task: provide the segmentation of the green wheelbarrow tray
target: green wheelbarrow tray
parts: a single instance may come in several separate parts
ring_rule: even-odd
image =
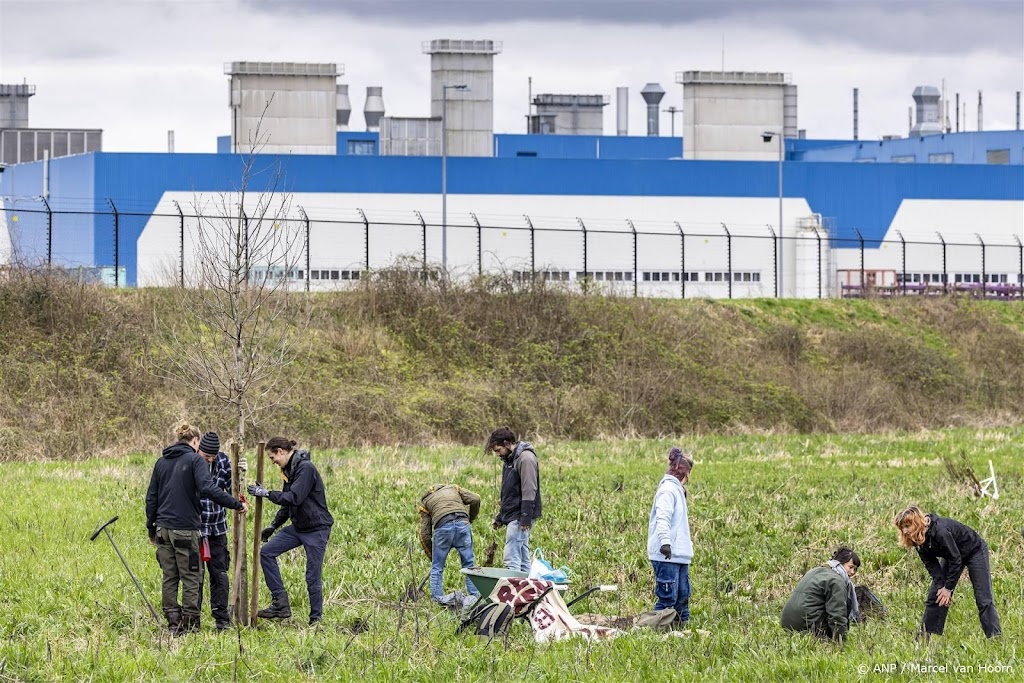
[[[461,569],[462,573],[466,575],[483,597],[490,596],[498,581],[503,578],[527,578],[529,573],[525,572],[493,567],[475,567]],[[568,588],[568,583],[555,584],[555,590],[564,590]]]

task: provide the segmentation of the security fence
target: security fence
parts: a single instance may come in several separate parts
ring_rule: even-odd
[[[272,225],[292,236],[288,267],[253,261],[250,276],[285,279],[290,289],[313,291],[352,287],[376,271],[395,267],[463,279],[501,272],[518,281],[541,280],[626,295],[686,298],[925,296],[960,294],[991,299],[1024,300],[1024,245],[1011,228],[978,230],[894,232],[895,240],[866,237],[858,227],[839,234],[827,218],[805,215],[779,233],[773,225],[617,220],[570,217],[450,215],[446,222],[423,213],[380,210],[305,208],[291,205]],[[173,201],[150,212],[123,210],[110,200],[105,211],[54,209],[42,199],[6,199],[0,212],[0,256],[22,266],[60,268],[112,286],[188,286],[200,254],[197,237],[203,223],[254,221],[241,207],[235,215],[190,211]]]

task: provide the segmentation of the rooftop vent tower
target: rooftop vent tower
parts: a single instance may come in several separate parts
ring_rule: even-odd
[[[649,83],[644,86],[640,93],[647,105],[647,136],[659,136],[659,105],[666,92],[660,84],[656,83]]]
[[[338,84],[336,91],[336,127],[337,131],[343,131],[348,130],[351,111],[351,103],[349,97],[348,90],[349,86],[346,84]]]
[[[918,86],[913,92],[913,98],[915,102],[915,122],[910,131],[911,137],[916,137],[941,133],[943,128],[940,119],[940,107],[939,103],[941,96],[939,89],[933,86]]]
[[[378,131],[380,127],[380,122],[385,113],[385,108],[382,96],[382,87],[378,86],[368,86],[366,90],[366,100],[364,106],[364,117],[367,131]]]
[[[28,114],[29,106],[28,98],[35,94],[35,86],[26,84],[14,85],[0,84],[0,129],[7,128],[29,128],[29,118]]]

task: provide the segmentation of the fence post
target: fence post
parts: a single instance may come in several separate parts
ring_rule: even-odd
[[[687,274],[685,264],[685,234],[681,226],[678,221],[673,221],[679,233],[681,241],[680,244],[681,268],[681,298],[685,300],[685,286]]]
[[[368,220],[364,212],[361,208],[356,208],[364,225],[365,256],[365,269],[367,273],[370,271],[370,252],[369,229],[369,225]]]
[[[530,234],[530,254],[531,282],[535,280],[536,276],[535,271],[535,244],[534,227],[532,222],[528,215],[523,214],[525,220],[528,226]]]
[[[906,243],[901,231],[897,230],[895,232],[900,238],[902,249],[901,282],[901,292],[905,297],[906,293],[907,274],[906,263]]]
[[[299,206],[298,210],[302,219],[304,224],[305,240],[305,277],[304,288],[306,292],[310,292],[311,276],[310,272],[311,264],[310,245],[311,231],[311,227],[309,218],[303,207]]]
[[[1018,236],[1015,233],[1013,236],[1018,246],[1019,255],[1018,262],[1018,275],[1017,282],[1020,296],[1023,301],[1024,299],[1024,244]]]
[[[47,215],[47,267],[52,268],[52,255],[53,213],[46,197],[40,197],[45,207]]]
[[[778,257],[777,253],[778,245],[778,241],[776,233],[773,227],[769,224],[767,226],[772,236],[773,252],[773,280],[775,287],[775,292],[776,298],[781,298],[781,289],[778,277]]]
[[[860,279],[861,295],[863,299],[866,295],[865,264],[864,239],[858,228],[854,228],[854,230],[857,235],[859,240],[860,262]]]
[[[817,242],[817,271],[818,293],[818,298],[819,300],[823,298],[822,285],[822,260],[821,235],[816,225],[814,229]]]
[[[583,218],[577,215],[577,222],[580,223],[580,229],[583,230],[583,276],[584,284],[586,285],[588,276],[590,272],[587,268],[587,224],[583,222]]]
[[[936,231],[937,236],[938,236],[942,246],[942,275],[943,291],[948,294],[947,258],[946,242],[940,232]]]
[[[625,219],[632,232],[633,236],[633,290],[634,298],[638,296],[638,239],[637,232],[633,223],[630,219]]]
[[[185,288],[184,267],[184,214],[177,200],[172,200],[173,203],[179,215],[179,283],[182,288]]]
[[[981,246],[981,266],[982,274],[981,272],[982,286],[982,297],[983,299],[987,298],[987,285],[986,262],[986,246],[980,234],[976,233],[976,236]]]
[[[475,213],[471,212],[470,215],[474,223],[477,230],[478,251],[478,276],[482,277],[482,226]]]
[[[724,221],[721,225],[727,236],[727,266],[728,288],[728,298],[732,300],[733,294],[733,285],[732,262],[731,234],[728,229]]]
[[[108,198],[107,201],[111,208],[114,218],[114,242],[113,246],[114,268],[114,289],[119,288],[119,214],[113,201]]]
[[[422,268],[424,281],[426,281],[428,276],[427,271],[427,228],[426,223],[419,210],[414,210],[414,213],[420,224],[421,228],[422,254]]]

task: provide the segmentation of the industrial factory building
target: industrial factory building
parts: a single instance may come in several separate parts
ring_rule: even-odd
[[[500,41],[438,39],[422,44],[430,63],[430,117],[411,117],[387,110],[384,86],[367,87],[361,124],[356,126],[342,64],[234,61],[224,67],[229,82],[225,136],[217,140],[217,154],[105,153],[76,147],[75,153],[17,156],[0,173],[0,251],[9,260],[77,269],[118,286],[161,286],[185,280],[195,259],[196,225],[218,205],[236,206],[243,159],[254,149],[259,153],[240,215],[252,215],[270,176],[289,201],[279,226],[298,235],[295,265],[277,275],[294,287],[318,290],[351,286],[371,271],[401,263],[445,267],[455,278],[499,271],[576,286],[583,283],[627,294],[668,297],[861,296],[867,287],[895,293],[958,289],[1001,297],[1024,296],[1024,131],[966,131],[966,113],[957,96],[951,126],[950,101],[934,86],[916,88],[906,137],[858,140],[855,105],[850,139],[817,140],[799,128],[796,78],[782,72],[680,71],[671,93],[654,81],[635,90],[612,82],[605,93],[531,93],[523,133],[494,132],[494,60],[505,59]],[[629,134],[629,102],[647,109],[647,129]],[[666,101],[672,101],[669,135],[660,126]]]

